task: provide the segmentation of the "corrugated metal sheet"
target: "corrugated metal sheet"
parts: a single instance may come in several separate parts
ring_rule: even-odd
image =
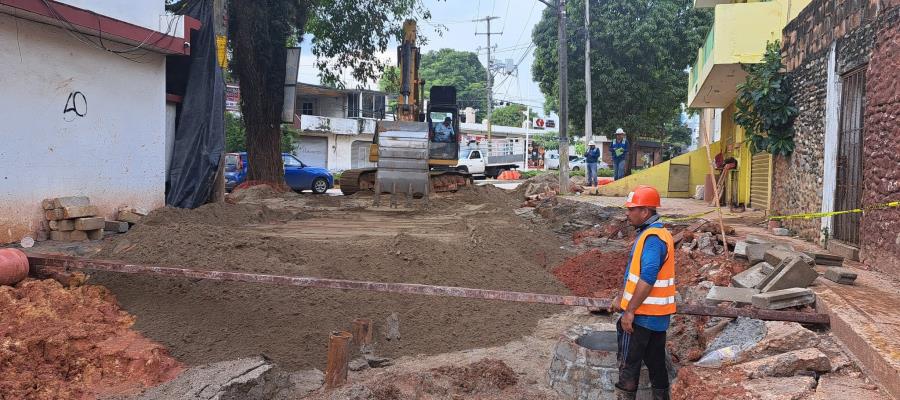
[[[761,210],[768,210],[770,204],[771,182],[771,175],[772,155],[766,152],[760,152],[752,157],[751,166],[750,203],[750,208]]]

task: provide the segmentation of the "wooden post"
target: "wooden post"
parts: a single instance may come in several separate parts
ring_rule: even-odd
[[[325,375],[325,386],[329,389],[341,386],[346,382],[349,368],[350,343],[353,336],[348,332],[343,331],[339,332],[332,332],[329,342]]]
[[[364,318],[359,318],[352,321],[352,327],[351,332],[353,336],[352,342],[354,347],[358,349],[362,353],[367,354],[371,352],[373,341],[373,332],[371,320]]]

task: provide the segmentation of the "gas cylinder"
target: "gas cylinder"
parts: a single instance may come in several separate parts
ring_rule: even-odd
[[[2,248],[0,251],[0,285],[13,285],[21,281],[27,277],[29,270],[28,259],[24,252],[17,249],[9,248]]]

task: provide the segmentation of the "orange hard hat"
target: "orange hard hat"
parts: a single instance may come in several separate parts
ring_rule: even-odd
[[[653,187],[645,185],[639,185],[627,197],[625,206],[628,208],[640,207],[661,208],[661,202],[659,192]]]

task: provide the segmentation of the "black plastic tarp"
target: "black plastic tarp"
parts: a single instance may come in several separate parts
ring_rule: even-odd
[[[200,21],[202,25],[200,30],[191,36],[191,46],[190,63],[184,97],[175,132],[174,146],[168,178],[169,189],[166,195],[166,203],[171,206],[182,208],[195,208],[206,203],[212,192],[220,158],[224,151],[224,119],[225,105],[224,92],[225,88],[223,74],[217,62],[216,41],[214,29],[213,0],[197,0],[191,2],[183,13]]]

